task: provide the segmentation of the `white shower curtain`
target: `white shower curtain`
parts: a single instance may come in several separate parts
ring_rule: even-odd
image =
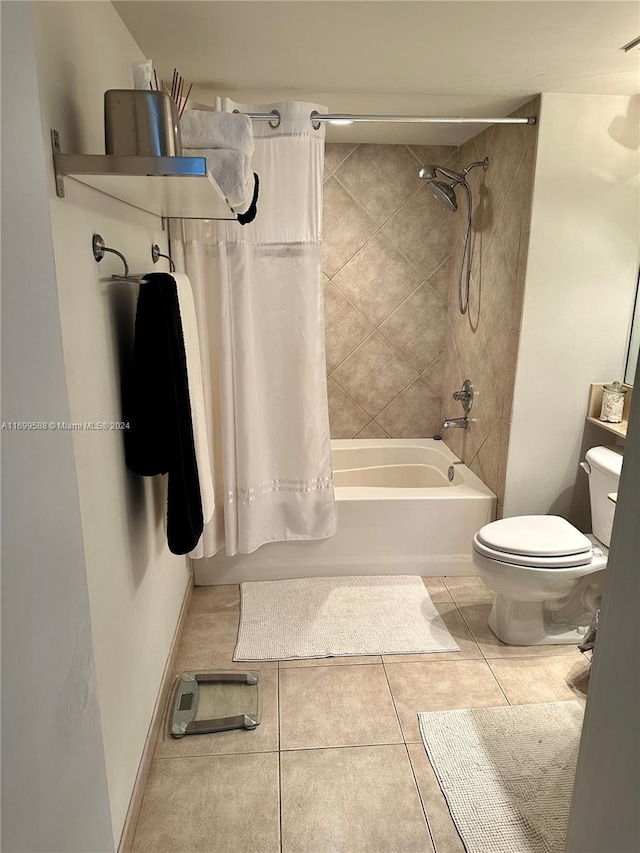
[[[254,122],[255,150],[252,165],[260,180],[257,218],[249,225],[223,221],[185,221],[172,232],[172,251],[178,270],[185,270],[192,282],[198,317],[217,507],[192,557],[210,557],[225,544],[227,554],[250,553],[267,542],[325,538],[335,533],[336,517],[331,465],[324,346],[321,257],[322,178],[324,150],[324,126],[315,131],[309,119],[311,111],[326,112],[326,108],[303,102],[245,106],[224,98],[217,108],[247,112],[280,111],[281,123],[275,130],[266,122]]]

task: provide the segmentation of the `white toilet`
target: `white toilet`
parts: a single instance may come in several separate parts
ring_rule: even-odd
[[[557,516],[521,516],[503,519],[486,525],[475,535],[473,543],[473,560],[481,578],[497,594],[489,618],[490,629],[505,643],[517,645],[562,644],[579,642],[600,603],[615,508],[608,495],[617,492],[623,457],[617,448],[596,447],[589,450],[582,466],[589,475],[593,535],[586,536],[566,520]]]

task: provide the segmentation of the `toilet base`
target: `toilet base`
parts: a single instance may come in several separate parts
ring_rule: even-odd
[[[497,594],[488,619],[489,626],[495,635],[504,643],[512,645],[521,645],[576,644],[581,642],[588,626],[572,627],[560,624],[554,624],[550,618],[551,614],[544,601],[516,601]]]

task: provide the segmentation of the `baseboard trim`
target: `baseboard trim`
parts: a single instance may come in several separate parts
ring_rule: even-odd
[[[133,790],[118,849],[118,853],[131,853],[134,836],[139,816],[144,792],[148,779],[152,761],[172,683],[172,675],[174,671],[178,648],[181,640],[194,588],[192,575],[190,578],[184,597],[179,617],[159,689]]]

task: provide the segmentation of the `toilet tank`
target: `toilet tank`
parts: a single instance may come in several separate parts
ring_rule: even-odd
[[[592,519],[592,532],[597,539],[608,547],[610,542],[616,504],[608,499],[608,494],[618,491],[619,480],[622,468],[623,457],[621,451],[617,448],[599,446],[589,449],[586,454],[586,460],[588,464],[590,498]]]

